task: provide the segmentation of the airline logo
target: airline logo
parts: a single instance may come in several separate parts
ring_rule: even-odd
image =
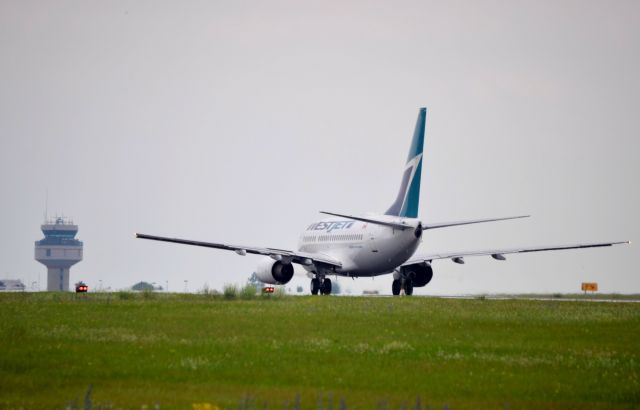
[[[419,195],[422,164],[422,153],[413,158],[407,165],[407,172],[409,176],[409,182],[407,185],[406,192],[400,213],[401,216],[417,217]]]
[[[335,230],[348,229],[352,227],[355,222],[350,220],[345,221],[340,221],[320,222],[312,224],[307,228],[307,231],[322,231],[326,230],[329,233]]]

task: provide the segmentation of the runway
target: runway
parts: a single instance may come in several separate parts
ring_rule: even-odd
[[[475,299],[498,300],[519,300],[542,301],[576,302],[590,302],[597,303],[595,302],[608,303],[640,303],[640,299],[617,299],[607,298],[603,299],[591,298],[547,297],[504,296],[494,295],[496,296],[486,295],[414,295],[414,297],[427,297],[449,299]]]
[[[578,302],[603,303],[640,303],[640,299],[637,295],[623,296],[619,298],[578,298],[574,297],[532,296],[504,295],[417,295],[415,294],[410,297],[423,298],[460,299],[473,300],[473,299],[484,300],[517,300],[540,301]],[[398,296],[380,294],[378,295],[366,294],[364,295],[338,295],[341,296],[371,297],[380,298],[393,298]],[[400,295],[400,297],[404,297],[407,295]]]

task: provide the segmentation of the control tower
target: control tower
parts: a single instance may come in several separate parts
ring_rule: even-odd
[[[58,217],[53,220],[45,221],[41,228],[45,238],[35,242],[35,259],[39,262],[48,267],[47,284],[47,291],[69,291],[69,270],[71,266],[82,260],[83,256],[83,243],[75,238],[79,228],[71,220],[64,218]]]

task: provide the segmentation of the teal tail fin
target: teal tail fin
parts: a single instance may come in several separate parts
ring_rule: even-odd
[[[419,205],[420,187],[422,168],[422,161],[427,110],[424,108],[420,108],[408,157],[397,198],[385,214],[388,215],[411,218],[417,218]]]

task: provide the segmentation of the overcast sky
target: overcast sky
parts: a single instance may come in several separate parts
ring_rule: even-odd
[[[0,211],[4,219],[0,250],[0,277],[21,279],[28,285],[40,278],[40,288],[46,288],[46,268],[33,260],[34,241],[40,239],[47,189],[49,215],[71,216],[80,228],[78,238],[84,241],[84,260],[71,269],[71,284],[78,280],[119,290],[143,279],[183,291],[186,279],[190,290],[245,282],[260,259],[227,252],[133,239],[134,232],[240,244],[294,249],[300,232],[324,210],[352,213],[386,210],[395,198],[419,107],[428,106],[420,217],[426,222],[531,214],[531,219],[428,231],[419,252],[428,252],[598,241],[640,239],[639,153],[640,148],[640,1],[355,1],[6,1],[0,2]],[[449,294],[515,292],[576,292],[583,281],[597,281],[604,292],[640,292],[637,244],[612,248],[516,255],[501,263],[488,257],[468,258],[464,266],[447,260],[434,262],[434,280],[416,294]],[[354,293],[373,288],[390,294],[391,276],[339,282]],[[303,277],[290,283],[308,290],[308,279]]]

